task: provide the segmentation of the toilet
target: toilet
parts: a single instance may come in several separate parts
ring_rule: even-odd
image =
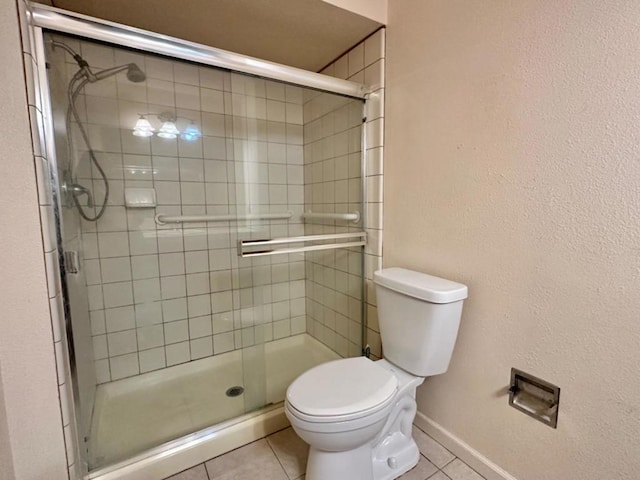
[[[419,451],[412,437],[412,425],[416,412],[415,389],[428,377],[446,372],[455,344],[464,300],[467,296],[467,286],[434,276],[401,268],[388,268],[374,272],[380,329],[385,358],[377,361],[362,357],[340,359],[317,366],[304,373],[291,383],[286,393],[285,412],[293,428],[300,438],[310,445],[305,480],[390,480],[398,477],[415,466],[419,459]]]

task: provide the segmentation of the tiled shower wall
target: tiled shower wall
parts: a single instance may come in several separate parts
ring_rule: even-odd
[[[323,100],[324,94],[306,95],[304,107],[305,145],[305,209],[325,213],[342,213],[360,211],[366,218],[367,245],[365,251],[364,272],[366,284],[365,298],[366,318],[365,344],[370,344],[372,358],[382,357],[374,286],[372,282],[373,272],[382,267],[382,207],[384,95],[385,30],[381,29],[326,67],[321,73],[365,84],[371,88],[365,112],[357,101],[345,104]],[[358,255],[343,249],[334,251],[307,254],[307,327],[309,332],[328,346],[342,354],[358,355],[360,339],[360,283],[362,272]],[[361,231],[363,224],[344,221],[324,221],[305,225],[306,234]],[[363,214],[360,199],[361,126],[364,118],[367,144],[364,187],[366,201]]]
[[[214,69],[69,39],[94,69],[135,62],[148,74],[146,82],[132,83],[122,74],[88,86],[77,101],[92,142],[110,183],[109,204],[103,218],[95,222],[82,221],[82,239],[97,381],[103,383],[305,331],[305,274],[303,258],[238,259],[235,250],[236,239],[302,235],[303,227],[299,220],[303,209],[303,166],[302,89]],[[139,113],[178,113],[178,128],[184,128],[191,120],[202,129],[203,137],[195,141],[134,137],[131,132]],[[294,212],[290,220],[172,225],[156,225],[154,214],[179,215]],[[133,187],[155,188],[158,205],[157,209],[131,209],[124,206],[124,190]],[[98,205],[103,197],[103,186],[96,168],[89,168],[86,153],[81,154],[78,169],[78,184],[91,184]],[[85,148],[75,132],[76,144],[81,151]],[[146,116],[158,128],[156,115]],[[67,66],[71,74],[78,68],[70,62]]]
[[[314,213],[345,213],[362,212],[362,140],[363,102],[319,92],[308,92],[304,102],[305,176],[305,210]],[[362,254],[360,248],[312,251],[306,254],[307,329],[310,334],[342,356],[357,356],[361,354],[362,334]],[[362,231],[362,221],[355,222],[343,220],[306,220],[305,235],[355,232]]]

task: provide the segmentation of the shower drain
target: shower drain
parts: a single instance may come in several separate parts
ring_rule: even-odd
[[[244,387],[240,386],[233,386],[226,390],[226,395],[229,397],[236,397],[240,395],[244,392]]]

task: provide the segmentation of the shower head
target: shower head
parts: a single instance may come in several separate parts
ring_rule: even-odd
[[[132,82],[137,83],[145,81],[146,77],[145,73],[142,71],[138,65],[134,63],[129,63],[126,75],[128,80]]]
[[[87,76],[88,81],[92,83],[112,76],[124,71],[126,71],[127,79],[132,82],[138,83],[143,81],[147,78],[145,74],[136,63],[133,63],[123,65],[102,70],[90,76]]]

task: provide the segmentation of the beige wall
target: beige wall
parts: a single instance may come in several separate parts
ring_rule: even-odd
[[[470,297],[466,302],[457,346],[448,374],[427,380],[419,392],[419,410],[521,480],[636,479],[640,470],[640,376],[636,373],[640,358],[640,248],[640,4],[635,0],[588,1],[396,0],[389,4],[385,189],[385,266],[408,266],[469,284]],[[507,397],[498,393],[506,386],[512,365],[562,386],[558,430],[552,429],[507,406]]]
[[[24,480],[66,478],[66,462],[60,415],[46,281],[33,160],[29,126],[16,4],[14,0],[0,0],[0,51],[0,86],[0,118],[4,119],[0,141],[0,177],[3,183],[0,193],[0,223],[2,227],[2,247],[0,251],[0,303],[2,310],[0,317],[0,364],[4,409],[6,413],[6,428],[0,427],[1,459],[6,455],[5,445],[10,442],[15,478],[9,472],[8,477]]]
[[[9,480],[13,478],[14,473],[11,447],[4,403],[4,397],[2,389],[2,380],[0,376],[0,467],[0,480]]]

